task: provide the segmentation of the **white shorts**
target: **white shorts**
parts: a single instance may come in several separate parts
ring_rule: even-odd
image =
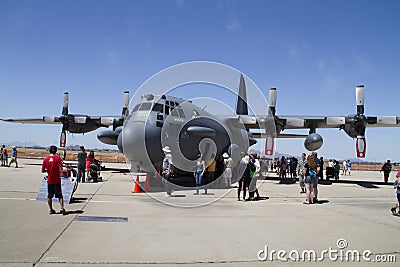
[[[232,169],[230,168],[226,168],[224,172],[223,173],[223,178],[226,179],[232,178]]]

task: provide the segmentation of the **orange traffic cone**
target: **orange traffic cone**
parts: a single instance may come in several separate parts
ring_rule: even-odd
[[[150,189],[149,178],[148,174],[146,174],[146,178],[144,187],[144,191],[146,192],[150,192]]]
[[[139,176],[137,176],[133,191],[131,192],[134,193],[140,193],[142,192],[139,184]]]

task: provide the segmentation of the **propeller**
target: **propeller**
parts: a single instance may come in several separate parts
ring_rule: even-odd
[[[366,154],[366,144],[365,133],[366,127],[368,123],[377,123],[377,117],[369,117],[367,118],[364,114],[365,109],[364,104],[365,94],[364,85],[357,85],[356,88],[356,115],[350,115],[346,117],[342,116],[333,117],[325,117],[325,124],[329,126],[338,126],[342,129],[351,137],[356,139],[356,147],[357,157],[364,158]]]
[[[357,110],[357,114],[354,119],[355,119],[355,123],[357,134],[356,149],[357,153],[357,157],[362,158],[364,158],[366,153],[366,146],[365,131],[367,123],[367,119],[364,114],[364,85],[360,85],[356,87],[356,98]]]
[[[113,131],[115,131],[118,127],[123,126],[123,124],[125,120],[129,115],[129,107],[130,95],[129,91],[125,91],[123,95],[123,104],[121,116],[120,118],[114,118],[113,116],[113,120],[111,124],[106,124],[108,125],[112,125],[113,127]]]
[[[279,124],[277,123],[279,119],[276,116],[276,108],[277,96],[277,92],[276,88],[270,88],[269,93],[268,99],[269,103],[269,116],[271,116],[274,118],[275,124],[278,127]],[[271,133],[267,131],[266,134],[265,150],[265,154],[268,156],[273,156],[274,154],[274,150],[275,142],[276,132]],[[267,130],[270,127],[266,127]]]
[[[372,118],[367,118],[364,114],[365,109],[364,106],[364,85],[357,85],[356,88],[356,109],[357,113],[356,115],[352,115],[345,117],[328,117],[326,121],[328,125],[338,124],[342,124],[344,118],[344,125],[343,127],[345,132],[351,137],[356,139],[356,147],[357,157],[364,158],[366,154],[366,144],[365,133],[366,127],[368,123]]]
[[[68,116],[68,112],[69,96],[68,92],[65,92],[64,95],[63,105],[62,112],[62,119],[60,118],[63,125],[60,137],[60,147],[65,147],[66,145],[66,132],[68,129],[69,124],[68,123],[66,119]]]

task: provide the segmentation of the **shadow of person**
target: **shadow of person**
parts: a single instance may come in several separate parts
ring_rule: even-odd
[[[63,212],[64,217],[65,215],[76,214],[81,214],[85,212],[82,210],[69,210],[67,211],[64,213]]]
[[[328,200],[321,200],[319,199],[318,201],[314,201],[314,204],[325,204],[331,202]]]

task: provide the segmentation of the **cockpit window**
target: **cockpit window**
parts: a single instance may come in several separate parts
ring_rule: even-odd
[[[138,110],[140,105],[141,104],[137,104],[133,109],[132,112],[134,112]]]
[[[179,114],[177,110],[179,109],[175,108],[171,111],[171,115],[177,117],[179,117]]]
[[[162,114],[163,110],[163,105],[158,103],[157,103],[153,106],[152,111],[159,112],[161,112]]]
[[[179,108],[176,108],[178,111],[180,117],[185,118],[186,117],[184,112],[183,109]]]
[[[171,112],[171,115],[177,117],[185,118],[185,116],[184,111],[179,107],[174,108]]]
[[[144,111],[152,109],[151,108],[152,103],[146,102],[144,104],[143,102],[139,109],[140,111]]]

